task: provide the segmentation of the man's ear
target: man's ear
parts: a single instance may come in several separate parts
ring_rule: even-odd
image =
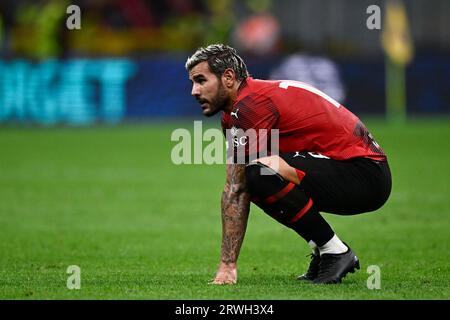
[[[234,70],[230,68],[227,68],[224,72],[222,76],[222,80],[223,80],[225,86],[229,88],[233,87],[234,83],[236,79]]]

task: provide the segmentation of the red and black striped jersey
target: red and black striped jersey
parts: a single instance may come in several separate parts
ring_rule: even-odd
[[[224,131],[228,129],[241,129],[245,131],[252,128],[258,133],[260,129],[273,129],[278,129],[279,153],[302,151],[319,153],[336,160],[343,160],[358,157],[364,157],[376,160],[385,160],[386,156],[360,119],[343,106],[319,90],[305,83],[290,80],[282,81],[271,81],[254,79],[249,76],[240,86],[237,98],[230,113],[222,112],[222,127]],[[259,151],[261,146],[257,146]]]

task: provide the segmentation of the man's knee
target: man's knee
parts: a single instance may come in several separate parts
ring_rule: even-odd
[[[259,162],[252,162],[246,166],[245,170],[247,190],[251,195],[260,196],[264,193],[271,189],[284,180],[276,171],[271,168]]]
[[[294,183],[298,185],[306,174],[304,172],[291,166],[282,158],[277,155],[273,156],[263,157],[255,160],[250,163],[250,165],[254,164],[258,164],[262,165],[266,169],[262,169],[263,175],[267,175],[278,174],[282,178],[286,180]]]
[[[257,162],[253,162],[246,166],[245,172],[246,176],[247,191],[251,196],[252,201],[265,212],[280,222],[288,226],[295,222],[307,212],[311,209],[313,203],[311,198],[306,194],[304,190],[300,188],[293,183],[286,180],[280,175],[272,169],[261,163]]]

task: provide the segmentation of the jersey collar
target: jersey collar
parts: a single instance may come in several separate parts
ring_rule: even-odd
[[[237,97],[233,105],[232,109],[233,111],[236,105],[241,99],[247,95],[250,90],[249,85],[249,81],[250,83],[253,79],[252,77],[248,76],[247,78],[242,81],[238,88],[237,93]],[[230,112],[223,111],[224,114],[230,115]]]
[[[241,96],[245,95],[246,93],[249,89],[249,82],[250,82],[254,79],[250,76],[248,77],[242,81],[238,89],[237,94],[237,100],[240,100]]]
[[[248,77],[242,81],[238,89],[237,93],[237,97],[235,102],[234,105],[241,100],[244,96],[248,95],[248,93],[250,90],[250,84],[253,79],[251,76]]]

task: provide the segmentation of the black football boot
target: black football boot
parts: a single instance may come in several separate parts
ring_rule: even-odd
[[[320,258],[319,254],[310,253],[311,259],[309,267],[306,273],[297,277],[297,280],[308,281],[312,281],[317,277],[319,269]]]
[[[343,278],[349,273],[354,273],[356,269],[360,269],[359,261],[357,257],[347,245],[348,249],[347,252],[339,254],[322,254],[320,257],[319,269],[318,272],[317,277],[314,278],[313,283],[318,284],[329,284],[340,283]]]

